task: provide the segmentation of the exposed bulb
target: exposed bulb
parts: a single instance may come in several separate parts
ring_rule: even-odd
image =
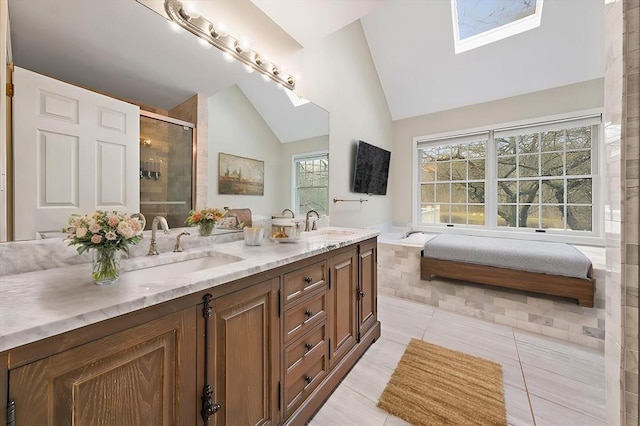
[[[213,25],[210,25],[209,28],[209,32],[211,36],[215,39],[217,39],[220,35],[218,31]]]
[[[211,47],[211,45],[207,40],[200,38],[199,37],[198,41],[201,46],[207,49]]]
[[[270,80],[270,79],[266,74],[262,74],[261,76],[264,81],[269,82]]]
[[[244,65],[244,67],[248,74],[249,73],[253,73],[254,69],[250,66],[248,65]]]
[[[223,58],[228,62],[232,62],[234,61],[234,57],[229,53],[228,52],[224,52],[223,54]]]
[[[183,10],[187,15],[193,19],[197,19],[201,16],[196,5],[194,1],[183,2]]]
[[[169,25],[171,30],[177,33],[181,33],[184,31],[183,28],[179,26],[176,22],[170,21],[169,20]]]

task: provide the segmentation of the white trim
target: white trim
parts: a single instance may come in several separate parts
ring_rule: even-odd
[[[521,134],[523,130],[525,130],[530,133],[543,132],[553,130],[559,130],[577,127],[597,125],[602,124],[602,118],[601,114],[588,115],[590,116],[577,117],[570,119],[555,120],[541,123],[537,123],[526,125],[522,125],[500,128],[496,128],[493,130],[495,138],[502,138]]]
[[[329,155],[329,151],[327,150],[319,150],[321,151],[316,151],[304,153],[293,154],[292,157],[293,161],[308,158],[312,158],[317,157],[323,155]]]
[[[460,39],[457,8],[457,0],[451,0],[455,53],[458,54],[519,34],[529,30],[534,29],[540,26],[543,6],[543,0],[537,0],[536,5],[535,12],[531,15],[472,36],[462,40]]]

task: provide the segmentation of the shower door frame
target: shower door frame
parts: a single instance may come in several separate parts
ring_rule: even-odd
[[[192,132],[192,174],[191,197],[191,205],[189,209],[193,210],[196,203],[196,189],[197,149],[196,126],[195,124],[171,117],[140,109],[140,116],[158,120],[182,126],[191,128]]]

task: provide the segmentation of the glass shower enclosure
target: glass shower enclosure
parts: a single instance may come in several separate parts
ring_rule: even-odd
[[[195,142],[194,124],[145,111],[140,111],[140,212],[144,214],[147,219],[147,230],[151,227],[152,219],[156,216],[162,216],[166,218],[170,228],[185,226],[185,220],[193,207],[195,196]]]

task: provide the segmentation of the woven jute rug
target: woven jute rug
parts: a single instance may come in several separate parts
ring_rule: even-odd
[[[479,425],[488,426],[507,425],[504,399],[502,367],[497,363],[418,340],[412,339],[379,400],[378,407],[415,425]]]

